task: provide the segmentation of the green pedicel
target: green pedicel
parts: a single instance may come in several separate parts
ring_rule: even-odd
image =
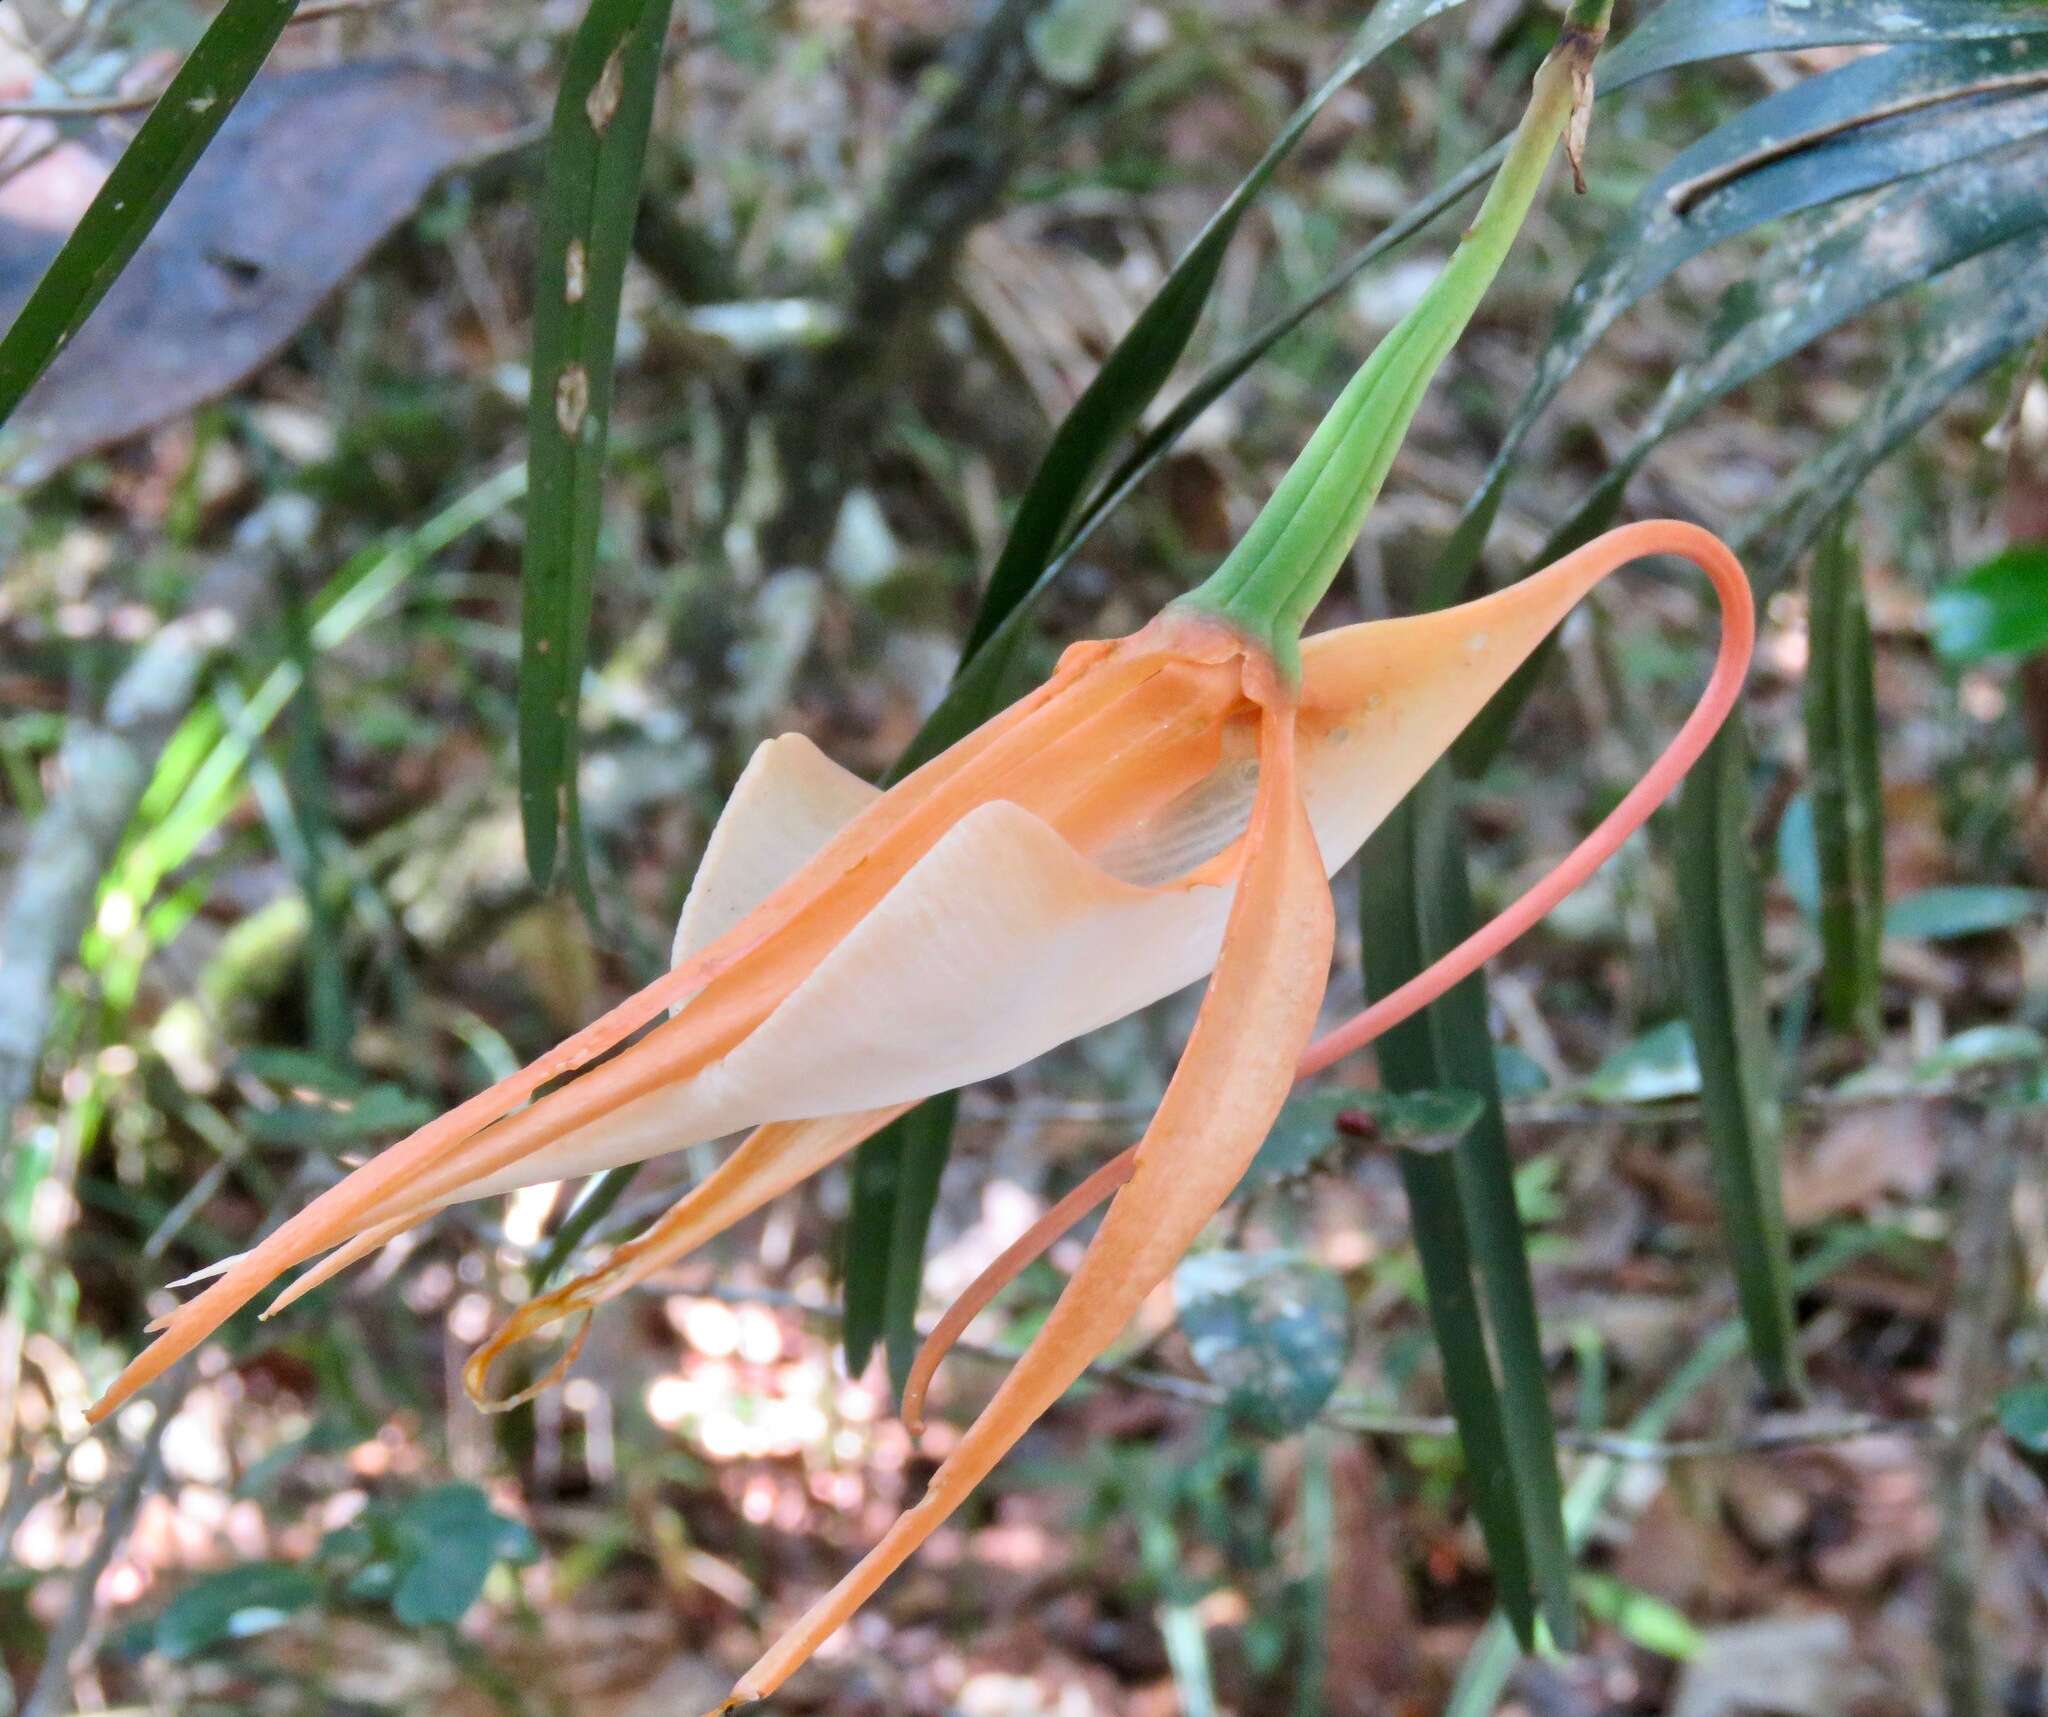
[[[1205,583],[1175,604],[1211,613],[1266,648],[1291,682],[1298,680],[1300,631],[1348,556],[1426,390],[1482,300],[1535,199],[1554,147],[1581,103],[1590,99],[1590,70],[1610,6],[1575,6],[1565,36],[1538,71],[1527,110],[1473,223],[1423,298],[1378,345],[1342,393],[1241,541]]]

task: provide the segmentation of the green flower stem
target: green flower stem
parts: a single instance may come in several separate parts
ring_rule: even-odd
[[[1376,348],[1344,390],[1242,540],[1204,584],[1179,601],[1222,619],[1267,649],[1290,679],[1298,675],[1300,631],[1345,562],[1425,392],[1489,288],[1531,207],[1559,138],[1591,102],[1591,66],[1603,35],[1612,0],[1582,0],[1573,7],[1560,42],[1537,73],[1528,107],[1476,217],[1427,293]]]

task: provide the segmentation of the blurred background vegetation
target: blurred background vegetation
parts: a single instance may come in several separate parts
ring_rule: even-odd
[[[0,1134],[0,1711],[691,1713],[882,1530],[1058,1292],[1062,1248],[985,1314],[913,1440],[879,1355],[1144,1123],[1193,1012],[1183,996],[960,1099],[958,1115],[781,1204],[598,1325],[568,1385],[499,1420],[461,1399],[462,1359],[532,1285],[667,1207],[704,1157],[452,1210],[271,1325],[240,1324],[95,1436],[81,1418],[179,1277],[237,1249],[360,1156],[538,1052],[656,973],[705,835],[753,746],[792,727],[878,779],[948,716],[1046,669],[1067,640],[1127,631],[1215,564],[1370,343],[1415,300],[1558,23],[1525,0],[994,0],[266,0],[12,0],[0,18]],[[1677,514],[1740,543],[1766,605],[1747,717],[1661,822],[1426,1030],[1290,1107],[1229,1216],[1122,1347],[776,1708],[996,1716],[1247,1712],[2025,1713],[2048,1699],[2048,1396],[2036,1310],[2048,1254],[2037,1143],[2048,1017],[2048,480],[2048,13],[2030,0],[1624,0],[1580,198],[1553,187],[1421,417],[1324,621],[1407,611],[1519,573],[1616,517]],[[1599,595],[1343,885],[1333,1016],[1523,886],[1620,795],[1685,711],[1711,646],[1699,591],[1641,572]]]

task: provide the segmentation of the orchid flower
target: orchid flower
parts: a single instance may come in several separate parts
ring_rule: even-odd
[[[107,1415],[290,1268],[326,1254],[272,1306],[277,1309],[448,1204],[590,1173],[754,1129],[671,1213],[589,1273],[527,1304],[473,1357],[464,1379],[479,1401],[505,1346],[641,1282],[808,1177],[925,1097],[995,1076],[1210,975],[1184,1055],[1142,1140],[1059,1206],[942,1323],[920,1365],[913,1414],[936,1356],[1015,1262],[1112,1192],[1101,1226],[1044,1326],[910,1510],[738,1683],[724,1710],[774,1691],[899,1566],[1122,1330],[1230,1195],[1297,1077],[1346,1055],[1474,970],[1577,886],[1638,826],[1706,745],[1736,698],[1754,637],[1748,582],[1728,549],[1695,526],[1655,521],[1614,530],[1519,584],[1451,610],[1331,630],[1298,643],[1302,624],[1341,567],[1424,389],[1492,278],[1585,84],[1592,43],[1571,34],[1539,74],[1529,111],[1479,215],[1429,295],[1366,362],[1244,540],[1208,582],[1129,637],[1071,646],[1048,682],[884,793],[843,771],[797,735],[761,745],[733,791],[683,907],[670,972],[550,1052],[387,1149],[286,1221],[175,1311],[92,1411]],[[1705,571],[1723,607],[1723,633],[1708,691],[1657,764],[1565,862],[1491,924],[1402,989],[1312,1044],[1333,950],[1333,875],[1572,606],[1608,573],[1643,555],[1680,555]]]

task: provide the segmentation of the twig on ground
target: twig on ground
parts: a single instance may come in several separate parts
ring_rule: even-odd
[[[1943,1446],[1968,1444],[1995,1421],[1995,1412],[1980,1406],[1967,1418],[1941,1413],[1909,1417],[1811,1412],[1778,1415],[1735,1433],[1691,1438],[1647,1438],[1626,1433],[1559,1427],[1559,1443],[1576,1452],[1649,1465],[1799,1451],[1867,1440],[1907,1440]],[[1457,1433],[1451,1416],[1386,1412],[1339,1400],[1330,1403],[1316,1415],[1316,1422],[1354,1435],[1384,1439],[1452,1439]],[[837,1328],[842,1316],[836,1308],[780,1290],[733,1289],[657,1275],[640,1286],[638,1292],[680,1295],[794,1311],[824,1327]],[[1135,1364],[1108,1362],[1091,1367],[1088,1377],[1203,1406],[1222,1406],[1228,1392],[1213,1383]],[[964,1342],[953,1345],[948,1354],[1002,1366],[1014,1364],[1017,1351]]]

